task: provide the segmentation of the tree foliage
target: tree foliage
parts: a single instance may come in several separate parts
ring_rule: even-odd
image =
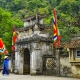
[[[23,26],[23,21],[22,23],[21,18],[25,18],[29,16],[33,15],[37,12],[39,12],[41,14],[46,14],[46,18],[44,19],[44,23],[47,24],[52,24],[53,15],[52,8],[55,8],[57,12],[57,20],[58,26],[60,30],[61,38],[62,36],[61,41],[63,42],[69,40],[70,36],[70,35],[75,34],[76,34],[80,33],[80,0],[0,0],[0,26],[1,30],[0,28],[0,37],[2,37],[6,45],[9,49],[11,51],[10,49],[11,45],[10,41],[11,42],[12,31],[11,33],[12,29],[11,31],[13,25],[17,26],[15,27],[19,27]]]
[[[18,26],[17,27],[22,25],[20,20],[16,19],[18,20],[16,20],[13,18],[11,13],[6,11],[1,8],[0,9],[0,38],[2,38],[4,43],[9,50],[10,51],[11,51],[10,47],[11,49],[11,45],[12,41],[11,43],[12,39],[11,41],[12,36],[11,38],[12,34],[12,26],[14,25]]]

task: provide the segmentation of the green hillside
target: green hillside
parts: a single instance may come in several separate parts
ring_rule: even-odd
[[[0,0],[0,29],[1,27],[0,32],[0,36],[3,40],[5,44],[9,51],[10,53],[11,51],[11,46],[12,30],[12,26],[21,27],[23,26],[23,23],[21,19],[23,18],[27,18],[27,17],[35,14],[37,10],[40,14],[46,14],[46,18],[44,19],[44,23],[47,24],[52,24],[53,15],[52,8],[55,8],[57,12],[57,19],[58,25],[60,32],[61,38],[61,42],[68,41],[70,37],[70,35],[74,34],[78,34],[80,31],[79,26],[80,28],[80,0]]]

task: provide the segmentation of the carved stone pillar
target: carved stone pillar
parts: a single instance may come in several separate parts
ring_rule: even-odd
[[[31,48],[32,52],[31,50],[30,61],[30,73],[31,75],[36,74],[36,53],[35,49],[36,47],[36,43],[32,43],[31,46],[32,50]]]

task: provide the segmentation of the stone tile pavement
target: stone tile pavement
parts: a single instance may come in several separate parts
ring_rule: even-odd
[[[15,74],[5,75],[3,76],[0,72],[0,80],[80,80],[80,79],[74,78],[61,77],[50,76],[46,76],[40,75],[42,76],[37,76],[25,75],[19,75]]]

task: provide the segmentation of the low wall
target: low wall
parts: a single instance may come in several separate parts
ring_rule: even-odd
[[[69,58],[67,57],[60,57],[60,76],[70,76],[71,74],[71,65],[69,61]]]

